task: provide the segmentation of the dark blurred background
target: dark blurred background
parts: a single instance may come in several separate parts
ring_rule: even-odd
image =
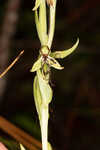
[[[87,149],[96,150],[100,150],[100,141],[99,143],[100,135],[100,67],[99,69],[100,63],[100,0],[57,0],[56,27],[54,39],[52,47],[53,50],[61,50],[69,48],[75,43],[78,36],[80,40],[79,45],[75,52],[63,60],[60,60],[60,62],[66,69],[59,71],[52,69],[52,73],[51,80],[52,86],[54,93],[53,99],[50,105],[49,133],[49,140],[52,144],[57,150],[72,150],[73,148],[77,150],[89,150]],[[34,5],[34,1],[32,0],[28,1],[24,0],[0,0],[0,72],[2,72],[14,59],[19,53],[23,49],[25,50],[24,54],[16,64],[0,81],[0,111],[1,115],[2,115],[33,136],[38,139],[40,139],[40,133],[38,117],[35,109],[32,86],[35,73],[30,73],[30,70],[38,55],[38,51],[40,47],[40,43],[37,34],[34,19],[34,12],[31,11]]]

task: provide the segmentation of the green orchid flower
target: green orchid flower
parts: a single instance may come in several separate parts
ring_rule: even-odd
[[[37,111],[39,118],[40,125],[41,129],[42,143],[42,149],[45,150],[50,150],[52,149],[50,144],[48,141],[48,128],[49,110],[49,104],[51,101],[53,96],[53,92],[51,86],[49,85],[50,73],[51,68],[54,68],[60,70],[64,69],[64,67],[62,67],[56,59],[62,59],[66,57],[72,53],[77,47],[79,42],[79,39],[77,39],[77,41],[70,49],[61,51],[56,51],[52,52],[51,49],[51,47],[53,39],[55,27],[55,23],[56,5],[56,0],[36,0],[35,5],[36,6],[32,9],[35,11],[35,19],[36,27],[38,35],[41,45],[41,47],[39,51],[39,56],[37,60],[33,65],[31,70],[29,71],[34,72],[36,72],[36,75],[34,79],[33,87],[33,91],[35,103]],[[49,7],[50,14],[49,17],[49,28],[47,31],[47,23],[46,6],[46,2]]]
[[[31,70],[31,72],[33,72],[39,70],[41,68],[43,73],[45,74],[45,70],[44,72],[45,68],[44,69],[45,66],[52,67],[53,67],[60,70],[64,68],[62,67],[61,66],[58,62],[59,61],[55,61],[57,60],[50,56],[51,53],[48,47],[47,46],[43,46],[40,50],[40,55],[39,59],[35,62]]]
[[[45,72],[45,67],[48,67],[50,70],[50,67],[52,67],[56,69],[60,70],[64,69],[64,66],[63,68],[55,58],[61,58],[61,59],[66,57],[72,53],[77,47],[79,42],[79,39],[77,39],[77,41],[72,48],[71,48],[67,50],[61,51],[51,52],[51,51],[47,46],[43,46],[40,50],[40,55],[38,59],[33,65],[31,71],[32,72],[38,71],[40,68],[42,72],[42,74],[45,78],[45,74],[46,76],[48,72]]]
[[[41,128],[42,140],[42,146],[43,150],[52,150],[51,146],[48,143],[48,127],[49,109],[49,104],[51,101],[53,96],[53,92],[49,84],[49,78],[50,72],[49,72],[51,67],[55,68],[56,69],[61,70],[65,67],[62,67],[56,59],[57,58],[61,58],[61,59],[66,57],[72,53],[76,48],[78,46],[79,40],[78,38],[77,41],[72,48],[68,49],[68,50],[52,52],[51,51],[48,47],[49,46],[42,46],[42,49],[41,47],[40,52],[38,60],[34,63],[32,67],[31,72],[35,72],[36,70],[36,75],[34,81],[33,90],[34,88],[33,94],[34,92],[34,98],[37,111],[39,118]]]

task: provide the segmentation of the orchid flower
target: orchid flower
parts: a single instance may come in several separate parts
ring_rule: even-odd
[[[33,85],[33,93],[36,107],[39,118],[41,130],[42,140],[42,149],[45,150],[50,150],[52,149],[50,144],[48,141],[48,127],[49,109],[49,104],[51,101],[53,96],[53,92],[52,89],[49,84],[50,75],[50,71],[52,67],[59,70],[65,69],[62,67],[56,59],[62,59],[66,57],[72,53],[77,47],[79,42],[79,39],[77,39],[77,41],[71,48],[67,50],[57,51],[52,52],[51,49],[51,47],[53,39],[55,27],[55,22],[56,4],[56,0],[36,0],[35,3],[35,7],[34,5],[33,11],[35,11],[35,21],[38,35],[41,45],[41,47],[39,51],[39,55],[37,60],[33,65],[31,70],[29,71],[34,72],[36,72],[36,74]],[[50,13],[49,18],[49,30],[47,30],[47,17],[46,12],[47,4],[49,8]]]

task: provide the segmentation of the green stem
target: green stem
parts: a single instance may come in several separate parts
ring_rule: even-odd
[[[43,109],[42,107],[41,112],[42,110],[41,115],[41,119],[40,123],[41,127],[42,141],[42,149],[44,150],[48,150],[48,105],[45,109],[43,105]]]

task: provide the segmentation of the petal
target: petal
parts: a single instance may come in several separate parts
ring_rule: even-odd
[[[77,39],[77,41],[73,46],[73,47],[67,50],[62,51],[58,51],[51,53],[51,56],[55,58],[64,58],[71,54],[77,47],[79,43],[79,39]]]
[[[31,70],[30,71],[30,72],[34,72],[41,68],[41,56],[33,65]]]
[[[51,102],[53,93],[52,94],[52,90],[50,86],[46,80],[44,80],[42,74],[40,70],[38,70],[37,73],[39,85],[41,95],[42,99],[42,105],[44,105],[44,108],[46,106]]]
[[[65,68],[61,66],[57,60],[56,60],[52,57],[48,56],[47,61],[47,62],[50,66],[59,70],[61,70]]]
[[[36,0],[34,8],[31,10],[36,11],[34,10],[38,9],[39,5],[40,7],[41,0]]]

